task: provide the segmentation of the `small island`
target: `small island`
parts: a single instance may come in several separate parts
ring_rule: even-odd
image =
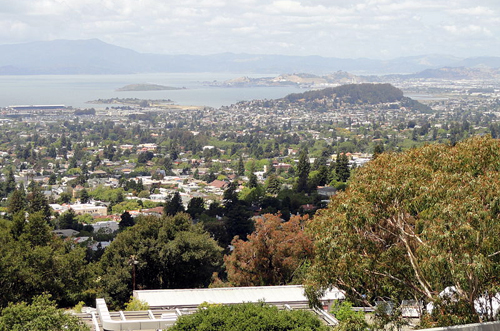
[[[176,87],[165,86],[156,84],[131,84],[120,88],[115,91],[150,91],[171,90],[176,90],[187,89],[184,87],[180,88]]]

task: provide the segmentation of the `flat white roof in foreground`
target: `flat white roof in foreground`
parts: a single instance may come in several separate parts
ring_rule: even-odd
[[[152,307],[196,306],[200,305],[204,302],[223,304],[234,304],[246,302],[254,302],[263,301],[269,303],[303,303],[308,301],[302,285],[289,285],[285,286],[236,287],[220,288],[188,289],[154,290],[138,290],[134,291],[134,297],[146,302]],[[326,301],[344,299],[345,297],[344,293],[337,289],[333,289],[326,292],[322,299]]]

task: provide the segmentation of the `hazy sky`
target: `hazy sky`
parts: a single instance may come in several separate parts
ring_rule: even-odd
[[[487,55],[500,56],[500,1],[496,0],[326,0],[95,0],[0,0],[0,44],[41,40],[98,38],[106,42],[136,50],[140,52],[176,54],[208,54],[224,52],[267,54],[316,55],[347,58],[356,57],[385,58],[426,54],[447,54],[462,57]]]

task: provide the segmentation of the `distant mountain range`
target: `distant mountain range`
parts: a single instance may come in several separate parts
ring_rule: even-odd
[[[442,67],[444,68],[432,69],[427,69],[423,71],[419,72],[415,74],[405,75],[400,75],[400,78],[408,78],[437,79],[460,80],[496,80],[500,79],[500,68],[478,67]]]
[[[342,70],[360,75],[379,74],[407,74],[445,67],[483,68],[500,68],[500,57],[480,57],[463,59],[451,56],[431,55],[398,58],[390,60],[378,60],[362,58],[356,59],[346,59],[315,56],[296,56],[241,54],[226,53],[202,56],[198,55],[173,55],[147,54],[109,44],[96,39],[88,40],[62,40],[34,42],[21,44],[0,45],[0,75],[64,74],[117,74],[171,72],[201,72],[270,73],[277,74],[282,73],[305,72],[322,75]]]

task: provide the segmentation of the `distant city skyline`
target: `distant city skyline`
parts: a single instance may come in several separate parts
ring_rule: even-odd
[[[86,39],[97,38],[111,44],[133,49],[142,53],[177,54],[213,54],[226,52],[258,54],[319,55],[324,57],[389,59],[407,56],[430,54],[445,54],[458,57],[500,56],[500,2],[492,0],[457,0],[453,1],[435,0],[355,0],[349,1],[327,0],[187,0],[183,1],[147,0],[138,1],[130,0],[0,0],[0,44],[8,44],[57,39]]]

